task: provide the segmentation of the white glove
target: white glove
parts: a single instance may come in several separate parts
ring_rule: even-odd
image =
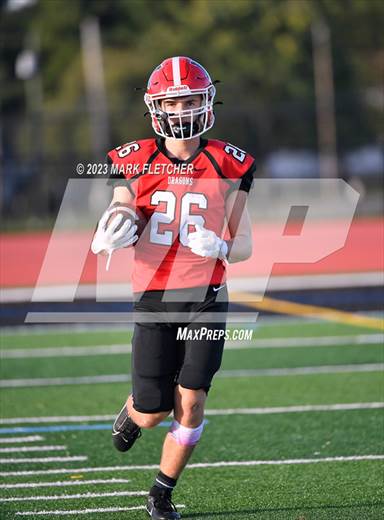
[[[188,246],[194,254],[204,257],[207,257],[225,259],[228,252],[228,247],[225,241],[217,236],[215,232],[204,228],[199,225],[195,225],[197,231],[189,234],[188,237]]]
[[[117,208],[113,208],[105,211],[99,222],[91,245],[91,249],[94,254],[97,254],[104,250],[109,254],[106,269],[108,270],[109,268],[111,257],[114,251],[121,248],[127,247],[135,243],[138,238],[137,232],[137,225],[132,223],[129,219],[122,225],[120,229],[116,231],[123,218],[122,214],[116,215],[111,221],[108,226],[106,225],[111,215]]]

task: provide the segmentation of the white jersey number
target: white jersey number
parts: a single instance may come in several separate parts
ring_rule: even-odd
[[[168,191],[157,191],[152,194],[150,203],[157,206],[161,203],[166,203],[166,208],[164,212],[155,211],[151,217],[150,234],[150,242],[156,244],[171,246],[174,240],[173,232],[169,230],[159,231],[159,224],[170,224],[175,220],[176,214],[176,205],[177,199],[175,193]],[[200,209],[207,210],[208,201],[205,195],[201,193],[193,193],[187,192],[181,198],[181,204],[179,224],[179,235],[181,243],[187,247],[188,224],[194,225],[198,224],[204,227],[205,221],[203,215],[190,214],[191,205],[196,205]]]
[[[119,158],[124,158],[130,154],[130,153],[138,151],[140,149],[140,145],[136,142],[134,141],[121,146],[120,146],[115,149],[118,153]]]
[[[237,160],[241,163],[243,163],[246,157],[246,152],[235,146],[230,144],[227,144],[224,149],[224,150],[227,154],[231,155]]]

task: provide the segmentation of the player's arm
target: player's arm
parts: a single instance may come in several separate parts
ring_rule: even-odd
[[[117,203],[128,204],[133,204],[135,195],[130,185],[130,182],[126,179],[123,173],[114,174],[112,169],[114,164],[113,160],[109,154],[107,154],[106,161],[110,168],[109,174],[109,178],[107,184],[113,187],[113,196],[111,201],[110,206]]]
[[[251,223],[247,207],[247,192],[242,190],[236,190],[229,194],[226,201],[226,215],[230,237],[226,242],[228,249],[226,257],[229,263],[233,263],[246,260],[252,255],[252,230]]]
[[[111,206],[116,203],[129,204],[135,205],[134,204],[135,198],[133,193],[126,187],[124,186],[115,186],[113,192],[113,196],[110,205]]]
[[[138,239],[137,232],[137,226],[128,219],[120,226],[124,216],[119,214],[110,220],[111,214],[116,208],[116,204],[128,204],[133,202],[134,198],[130,190],[123,186],[115,186],[111,203],[109,208],[104,212],[99,222],[91,245],[91,249],[94,254],[108,255],[110,259],[114,250],[132,245]],[[110,206],[115,206],[112,210]]]

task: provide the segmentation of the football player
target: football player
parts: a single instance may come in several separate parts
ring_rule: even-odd
[[[109,215],[108,210],[99,223],[92,245],[93,253],[106,253],[135,244],[135,254],[132,278],[135,311],[140,317],[135,324],[132,342],[132,391],[113,425],[112,434],[114,446],[121,451],[128,451],[140,435],[142,429],[153,428],[173,412],[173,422],[164,440],[159,471],[149,492],[146,508],[152,519],[172,520],[181,518],[172,501],[172,492],[203,432],[205,403],[212,379],[221,365],[228,304],[225,273],[227,262],[238,262],[248,259],[252,252],[251,226],[246,207],[246,199],[252,183],[255,167],[254,158],[236,146],[219,140],[207,140],[200,137],[214,125],[214,108],[215,86],[206,70],[197,62],[187,57],[173,57],[163,61],[151,74],[144,97],[154,130],[158,137],[130,142],[109,152],[108,161],[119,175],[111,175],[109,182],[114,187],[112,204],[130,204],[140,209],[149,224],[138,238],[135,225],[129,220],[121,226],[121,217],[116,217],[106,226]],[[177,336],[181,326],[185,336]]]

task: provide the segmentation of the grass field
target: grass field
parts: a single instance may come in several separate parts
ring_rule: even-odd
[[[207,423],[203,437],[177,487],[173,497],[184,518],[197,519],[355,520],[384,518],[383,480],[383,419],[382,338],[377,331],[338,324],[261,319],[250,342],[228,342],[221,372],[214,381],[207,404]],[[38,518],[145,519],[147,514],[141,509],[158,465],[162,439],[167,431],[167,423],[145,433],[131,451],[123,455],[113,450],[110,434],[112,417],[118,412],[129,390],[130,355],[127,348],[131,338],[130,330],[2,334],[2,383],[0,439],[0,518]]]

